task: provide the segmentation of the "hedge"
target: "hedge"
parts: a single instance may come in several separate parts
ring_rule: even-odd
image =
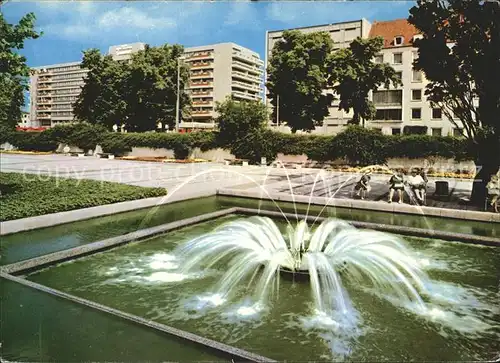
[[[15,173],[0,173],[0,221],[4,221],[40,215],[60,212],[96,206],[145,198],[160,197],[168,194],[165,188],[150,188],[134,186],[123,184],[92,180],[81,180],[69,178],[59,178],[43,175]]]
[[[32,151],[54,151],[59,143],[71,144],[86,149],[92,149],[99,143],[104,151],[119,155],[131,150],[132,147],[163,148],[174,150],[176,158],[186,158],[191,150],[197,147],[204,151],[220,147],[228,149],[238,158],[259,162],[261,157],[266,157],[270,161],[274,160],[278,153],[298,155],[306,154],[311,160],[321,162],[343,159],[351,165],[384,164],[388,158],[400,157],[415,158],[442,157],[460,160],[473,159],[473,154],[467,140],[448,136],[438,137],[427,135],[383,135],[380,131],[356,126],[350,126],[340,133],[332,136],[319,135],[285,134],[267,130],[258,130],[241,140],[235,140],[228,144],[221,141],[216,132],[196,132],[184,134],[150,132],[142,133],[115,133],[105,131],[101,128],[86,124],[61,125],[40,133],[14,132],[6,136],[9,142],[21,150]]]

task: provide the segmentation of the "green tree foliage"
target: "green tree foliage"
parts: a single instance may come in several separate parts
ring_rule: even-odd
[[[37,39],[40,35],[34,29],[35,15],[30,13],[21,18],[17,25],[8,24],[0,11],[0,133],[5,133],[13,130],[21,118],[21,108],[24,104],[24,93],[28,88],[27,80],[29,75],[29,68],[26,64],[26,58],[17,52],[24,47],[24,41],[28,39]]]
[[[427,97],[435,106],[439,106],[451,122],[463,129],[463,133],[475,146],[475,161],[480,169],[476,177],[472,193],[472,200],[483,204],[486,193],[486,185],[491,175],[497,171],[500,163],[500,70],[500,2],[474,0],[420,1],[410,11],[409,22],[419,30],[423,37],[415,41],[419,56],[414,65],[416,69],[424,71],[429,83],[426,90]],[[458,123],[453,116],[459,119]]]
[[[257,130],[261,130],[265,128],[267,119],[267,111],[266,107],[262,102],[254,101],[237,101],[228,97],[224,102],[217,103],[216,110],[218,114],[217,120],[219,131],[219,138],[228,144],[242,142],[251,134]]]
[[[374,118],[376,111],[375,107],[368,97],[369,91],[375,91],[382,85],[389,89],[390,84],[399,85],[400,83],[395,71],[389,64],[385,63],[378,64],[374,62],[375,56],[382,50],[383,44],[383,39],[379,37],[375,38],[367,39],[358,38],[351,42],[349,48],[340,49],[332,54],[328,61],[329,78],[328,82],[340,99],[339,109],[348,112],[353,109],[353,118],[351,123],[357,125]]]
[[[76,119],[103,126],[110,130],[115,125],[123,126],[126,118],[127,106],[125,99],[127,91],[126,85],[129,71],[129,66],[126,62],[121,63],[113,61],[112,56],[101,56],[99,49],[91,49],[84,52],[82,67],[89,70],[85,82],[84,86],[74,106],[74,113]]]
[[[269,151],[271,148],[267,139],[264,135],[267,122],[267,108],[262,102],[254,101],[237,101],[228,97],[225,101],[217,104],[216,109],[218,114],[217,121],[219,129],[218,140],[219,144],[229,146],[237,158],[248,159],[254,162],[260,162],[260,157],[273,157]]]
[[[86,121],[93,124],[100,124],[110,129],[115,125],[123,126],[129,131],[136,131],[141,132],[155,130],[159,121],[164,126],[175,127],[175,113],[177,94],[177,73],[179,64],[180,78],[180,110],[185,114],[190,101],[189,97],[184,91],[184,87],[189,78],[189,70],[178,60],[184,49],[179,45],[164,45],[160,47],[148,47],[133,55],[130,62],[113,60],[111,56],[102,56],[96,48],[84,52],[82,67],[89,69],[85,84],[75,104],[75,118],[82,121]]]
[[[328,114],[328,107],[334,97],[323,92],[326,87],[327,65],[326,61],[333,49],[333,42],[328,32],[319,32],[303,34],[298,31],[284,31],[282,40],[278,41],[273,48],[268,68],[268,81],[267,86],[274,110],[273,119],[276,119],[276,113],[279,97],[279,121],[287,124],[294,133],[298,130],[309,131],[320,125]]]
[[[177,80],[178,64],[180,68],[180,103],[181,115],[187,113],[187,107],[190,103],[190,97],[183,90],[189,79],[189,70],[177,61],[183,55],[183,47],[179,45],[165,45],[158,47],[152,47],[146,46],[145,50],[134,55],[130,67],[130,74],[127,86],[129,96],[127,100],[129,123],[127,129],[131,131],[140,131],[155,130],[159,121],[163,126],[168,125],[170,129],[174,129],[175,123],[176,102],[177,94]]]

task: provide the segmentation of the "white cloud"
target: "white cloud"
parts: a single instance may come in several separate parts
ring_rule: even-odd
[[[98,28],[103,29],[120,29],[127,30],[128,28],[139,29],[150,29],[154,28],[159,29],[175,27],[176,23],[173,19],[163,16],[153,16],[148,14],[137,8],[123,7],[116,11],[114,10],[107,11],[98,18],[97,23]]]

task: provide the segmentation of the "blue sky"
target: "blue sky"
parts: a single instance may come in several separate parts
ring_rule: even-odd
[[[275,30],[301,26],[306,26],[358,19],[364,17],[370,21],[406,18],[414,2],[382,1],[350,1],[346,2],[328,1],[270,1],[264,2],[207,0],[203,1],[168,1],[160,2],[138,1],[34,1],[22,0],[8,2],[0,8],[9,23],[17,22],[22,15],[28,12],[34,12],[37,17],[36,27],[45,33],[42,37],[36,40],[27,41],[21,53],[27,57],[28,66],[37,66],[81,60],[82,49],[97,48],[106,53],[110,45],[136,42],[140,41],[155,45],[166,43],[180,43],[187,47],[222,42],[233,42],[257,51],[264,60],[265,30]]]

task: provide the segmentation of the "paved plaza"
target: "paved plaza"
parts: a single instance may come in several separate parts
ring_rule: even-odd
[[[360,176],[356,174],[335,172],[317,169],[286,169],[274,167],[250,166],[230,166],[217,163],[203,163],[181,164],[102,159],[94,157],[77,157],[61,155],[35,155],[1,154],[1,172],[19,172],[43,178],[48,175],[53,176],[116,182],[139,186],[168,188],[169,193],[185,195],[202,195],[215,194],[219,188],[254,191],[265,190],[270,193],[292,193],[296,195],[333,196],[340,199],[355,198],[352,193],[353,187]],[[463,209],[474,209],[462,201],[469,196],[473,181],[447,178],[429,178],[427,206]],[[367,198],[369,200],[387,203],[389,175],[373,175],[371,183],[372,189]],[[433,198],[436,180],[448,180],[450,194],[448,198],[440,199]],[[409,203],[407,195],[404,202]]]

